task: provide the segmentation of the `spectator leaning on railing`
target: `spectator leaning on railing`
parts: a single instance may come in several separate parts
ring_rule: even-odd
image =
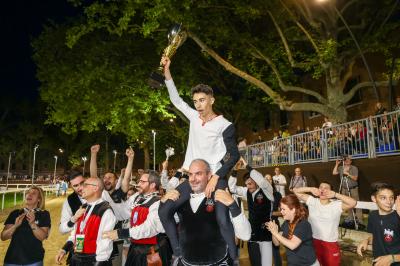
[[[400,111],[400,96],[397,96],[396,99],[396,103],[393,108],[393,111]]]
[[[378,102],[376,104],[375,111],[375,115],[382,115],[386,110],[382,105],[382,103]]]

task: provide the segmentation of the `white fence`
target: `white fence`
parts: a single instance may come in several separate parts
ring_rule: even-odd
[[[22,197],[24,200],[26,191],[31,187],[31,184],[13,184],[13,185],[17,185],[17,188],[10,189],[6,190],[0,190],[1,202],[1,208],[2,212],[4,210],[5,202],[5,198],[6,194],[14,194],[14,206],[18,205],[17,204],[17,194],[22,193]],[[57,194],[58,190],[57,186],[51,185],[44,185],[38,184],[35,186],[41,187],[45,193],[45,197],[46,196],[53,193]],[[23,188],[18,188],[18,185],[21,187],[25,187]]]

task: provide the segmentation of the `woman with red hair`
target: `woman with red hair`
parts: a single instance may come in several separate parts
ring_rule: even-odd
[[[273,220],[265,224],[273,237],[273,243],[278,246],[280,243],[286,247],[287,261],[289,266],[291,265],[302,266],[316,266],[320,265],[317,259],[313,246],[312,230],[309,222],[307,221],[308,213],[304,206],[300,203],[298,199],[293,193],[281,199],[280,207],[282,215],[285,221],[282,225],[282,232],[278,232],[278,226]]]

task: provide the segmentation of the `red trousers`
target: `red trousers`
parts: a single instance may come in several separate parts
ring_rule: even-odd
[[[321,266],[340,266],[340,250],[339,246],[337,242],[326,242],[321,240],[315,239],[313,239],[313,244],[316,254],[318,260]]]

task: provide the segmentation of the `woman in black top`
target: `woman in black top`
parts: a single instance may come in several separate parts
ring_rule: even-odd
[[[24,207],[25,208],[12,211],[6,220],[4,228],[1,234],[1,240],[5,241],[6,240],[11,239],[4,261],[5,266],[12,265],[43,266],[44,250],[41,242],[48,237],[51,224],[49,212],[44,210],[45,204],[45,197],[42,189],[33,185],[26,193]]]
[[[307,210],[300,203],[298,199],[293,193],[281,199],[280,205],[282,214],[285,221],[282,225],[282,235],[278,229],[278,225],[273,221],[267,223],[268,231],[269,229],[273,236],[273,243],[276,245],[283,244],[286,248],[287,259],[288,265],[303,266],[316,266],[320,265],[317,260],[312,241],[312,233],[311,226],[307,220],[308,214]]]
[[[273,179],[271,175],[267,174],[266,173],[265,177],[270,184],[272,185],[273,191],[274,200],[273,205],[273,210],[271,220],[275,222],[278,226],[278,231],[280,228],[278,218],[278,217],[282,216],[279,210],[280,202],[282,198],[282,197],[281,193],[276,190],[276,188],[273,183]],[[281,266],[282,262],[280,254],[280,247],[275,245],[272,246],[272,247],[274,263],[274,266]]]

